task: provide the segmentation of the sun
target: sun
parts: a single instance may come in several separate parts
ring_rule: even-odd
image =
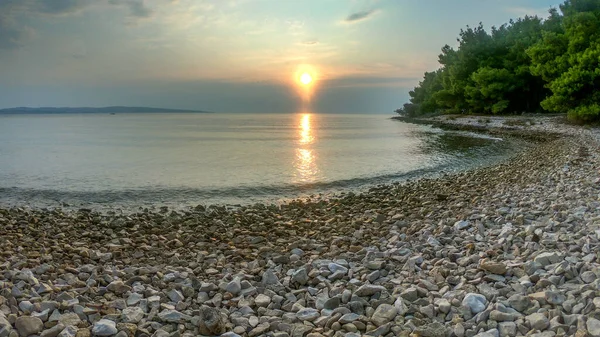
[[[308,73],[304,72],[300,77],[300,82],[305,85],[309,85],[313,80],[312,76]]]

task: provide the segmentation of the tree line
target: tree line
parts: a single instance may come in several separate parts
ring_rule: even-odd
[[[571,120],[588,121],[600,119],[600,0],[567,0],[557,8],[549,9],[549,18],[541,19],[536,16],[526,16],[498,27],[492,27],[490,32],[486,31],[481,23],[475,29],[468,26],[460,31],[457,49],[444,45],[438,60],[441,67],[437,70],[425,73],[423,80],[410,93],[410,103],[395,111],[401,114],[413,116],[435,113],[470,114],[506,114],[528,112],[566,113]]]

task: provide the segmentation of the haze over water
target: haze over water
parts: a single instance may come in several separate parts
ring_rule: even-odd
[[[271,202],[286,198],[306,196],[315,193],[354,190],[377,183],[397,181],[441,170],[464,169],[506,156],[520,144],[457,133],[447,133],[427,127],[392,121],[385,115],[330,115],[299,113],[295,114],[137,114],[41,115],[0,116],[0,203],[56,206],[63,201],[73,206],[96,206],[123,207],[155,204],[176,206],[201,204]]]

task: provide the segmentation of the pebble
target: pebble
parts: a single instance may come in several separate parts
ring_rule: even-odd
[[[292,274],[292,281],[300,285],[306,285],[309,279],[306,269],[302,268],[301,268],[297,270]]]
[[[141,308],[137,307],[129,307],[122,310],[121,317],[122,321],[126,323],[136,323],[140,322],[143,318],[144,316],[144,312]]]
[[[305,321],[312,321],[318,318],[320,315],[319,311],[315,309],[311,308],[306,308],[297,312],[296,315],[300,320]]]
[[[241,290],[241,280],[238,278],[233,278],[235,279],[228,283],[225,290],[228,292],[234,294],[232,295],[237,295]]]
[[[507,268],[504,263],[498,262],[494,262],[483,260],[480,264],[480,268],[491,273],[501,275],[505,274],[507,270]]]
[[[526,316],[527,321],[532,329],[538,330],[542,330],[546,329],[549,325],[549,321],[547,317],[543,314],[541,313],[533,313],[533,314]]]
[[[379,327],[393,320],[396,316],[398,311],[394,306],[387,304],[380,304],[377,308],[370,320],[378,327]]]
[[[115,335],[118,331],[116,327],[116,323],[113,321],[106,319],[101,319],[95,323],[94,324],[92,330],[92,334],[95,336],[108,336]]]
[[[255,299],[255,304],[259,307],[267,307],[271,302],[271,298],[263,294],[259,294]]]
[[[402,290],[401,297],[404,299],[410,302],[413,302],[417,300],[418,298],[418,292],[416,288],[412,287],[411,287],[407,289],[403,291]]]
[[[365,284],[358,288],[354,293],[354,295],[362,297],[367,296],[371,296],[377,293],[378,293],[382,292],[386,290],[385,287],[378,285]]]
[[[73,326],[67,326],[56,336],[59,337],[74,337],[78,335],[79,330],[77,327]],[[83,335],[83,332],[82,334],[79,335]]]
[[[586,325],[588,333],[593,337],[600,337],[600,320],[596,319],[592,317],[588,317]]]
[[[43,330],[43,323],[41,319],[34,317],[26,316],[22,316],[15,319],[15,326],[20,336],[27,336],[37,334]]]
[[[351,323],[359,319],[360,317],[360,315],[353,313],[349,313],[340,317],[338,321],[341,324]]]
[[[45,337],[137,336],[186,337],[199,335],[299,337],[384,336],[600,336],[599,259],[596,251],[600,244],[600,131],[553,125],[531,127],[561,133],[566,136],[540,135],[527,129],[522,135],[529,142],[522,152],[498,165],[397,184],[375,186],[362,193],[348,193],[329,199],[319,196],[272,205],[234,206],[201,206],[191,209],[140,209],[136,213],[0,207],[0,337],[14,337],[27,334]]]
[[[122,281],[121,280],[117,280],[112,282],[107,285],[107,290],[116,294],[122,294],[132,289]]]
[[[498,328],[499,336],[502,337],[509,337],[516,336],[517,334],[517,327],[516,323],[512,322],[501,322],[498,324]]]
[[[479,313],[485,310],[487,302],[486,298],[482,295],[473,293],[468,293],[464,298],[462,302],[462,305],[470,309],[471,312],[475,314]]]

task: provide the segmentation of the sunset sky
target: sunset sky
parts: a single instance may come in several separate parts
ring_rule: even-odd
[[[510,19],[529,14],[546,16],[547,10],[561,2],[554,0],[297,0],[0,0],[0,108],[19,106],[96,106],[123,105],[199,109],[220,112],[297,112],[302,106],[293,77],[300,66],[307,65],[314,69],[316,86],[310,109],[315,112],[390,113],[407,100],[409,90],[417,84],[425,71],[437,68],[437,55],[444,44],[454,45],[460,28],[482,22],[486,27],[503,24]]]

